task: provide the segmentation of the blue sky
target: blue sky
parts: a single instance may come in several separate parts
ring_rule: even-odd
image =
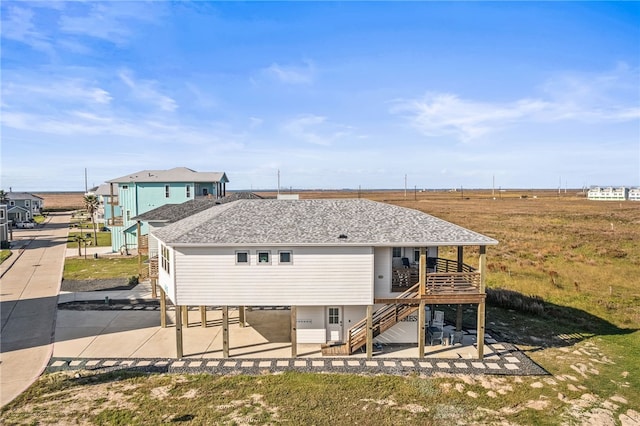
[[[166,169],[183,165],[199,171],[226,171],[230,190],[276,188],[279,169],[283,188],[403,188],[406,174],[408,188],[492,187],[513,188],[578,188],[584,185],[640,185],[640,3],[554,2],[530,3],[338,2],[234,3],[178,2],[20,2],[2,1],[1,120],[2,188],[27,191],[84,190],[84,169],[88,168],[89,186],[142,169]]]

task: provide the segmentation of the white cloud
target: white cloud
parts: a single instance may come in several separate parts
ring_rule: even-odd
[[[430,93],[421,98],[396,101],[390,110],[391,113],[405,116],[413,126],[425,135],[434,136],[451,134],[464,142],[521,122],[538,123],[548,123],[572,120],[588,123],[617,122],[636,120],[640,118],[640,107],[637,103],[637,86],[635,95],[629,97],[633,79],[638,79],[638,71],[622,67],[613,72],[587,76],[573,75],[567,74],[548,81],[542,86],[547,98],[524,98],[510,102],[488,102],[461,98],[457,94],[443,93]]]
[[[131,92],[135,98],[148,102],[149,102],[161,110],[171,112],[176,110],[179,107],[174,99],[161,93],[155,89],[156,82],[148,80],[139,80],[135,81],[129,70],[123,70],[118,73],[119,78],[131,89]]]
[[[21,42],[30,46],[34,49],[44,51],[48,53],[52,53],[51,40],[44,32],[37,30],[33,22],[35,12],[24,7],[9,7],[3,15],[2,22],[2,37]]]
[[[292,65],[286,66],[275,63],[263,70],[268,76],[286,84],[309,84],[313,82],[316,73],[314,64],[309,61],[305,61],[303,66],[294,66]]]
[[[27,107],[33,108],[39,105],[58,105],[78,102],[83,105],[102,104],[109,104],[113,99],[111,95],[107,90],[103,89],[81,79],[69,79],[67,78],[36,82],[32,80],[19,79],[6,81],[3,86],[3,99],[6,103],[4,107],[11,105],[19,105],[25,102]]]
[[[290,120],[284,124],[283,129],[292,137],[297,140],[301,140],[310,144],[327,146],[331,145],[337,140],[351,133],[350,129],[345,126],[329,123],[325,117],[311,114],[306,115],[302,115]]]
[[[91,2],[77,5],[59,18],[60,31],[65,33],[96,38],[119,44],[125,43],[133,34],[140,22],[150,22],[155,20],[155,12],[163,9],[156,7],[149,7],[141,2]]]

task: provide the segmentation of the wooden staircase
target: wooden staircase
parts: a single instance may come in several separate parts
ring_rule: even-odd
[[[385,305],[374,312],[372,316],[372,330],[373,338],[381,334],[417,310],[419,306],[399,303]],[[347,354],[351,354],[365,345],[367,340],[367,317],[358,322],[348,330],[346,348]],[[397,299],[418,297],[419,291],[419,284],[416,284],[406,291],[397,297]]]

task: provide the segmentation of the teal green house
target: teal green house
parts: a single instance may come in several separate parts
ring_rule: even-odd
[[[165,204],[179,204],[198,198],[210,198],[214,199],[226,196],[226,185],[229,181],[224,172],[198,172],[185,167],[179,167],[167,170],[145,170],[127,175],[108,181],[109,193],[105,198],[108,202],[105,206],[105,217],[112,234],[112,251],[127,252],[138,247],[138,236],[144,236],[148,234],[148,225],[131,219]]]

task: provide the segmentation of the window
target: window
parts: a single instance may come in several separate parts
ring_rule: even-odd
[[[279,254],[279,264],[291,264],[292,262],[292,252],[290,251],[280,251]]]
[[[128,185],[122,185],[120,189],[125,190],[127,190],[128,189]]]
[[[339,318],[339,308],[335,307],[330,307],[328,310],[328,323],[331,324],[338,324],[340,323]]]
[[[247,265],[249,264],[249,252],[247,251],[237,251],[236,254],[236,264],[240,264]]]
[[[208,194],[208,189],[206,188],[202,188],[202,194],[203,196],[207,196]]]
[[[30,205],[30,204],[29,200],[25,200],[25,207],[29,207]]]
[[[131,214],[130,210],[127,210],[126,213],[126,220],[129,221],[131,220]]]
[[[270,262],[270,252],[268,251],[258,251],[258,264],[269,264]]]
[[[169,198],[170,196],[170,185],[165,185],[165,198]]]
[[[186,190],[186,196],[187,198],[191,198],[191,186],[187,184],[185,188]]]
[[[9,205],[11,206],[15,206],[15,201],[9,201]]]
[[[166,246],[162,245],[161,244],[160,256],[162,269],[168,273],[170,273],[170,255],[169,250]]]
[[[399,247],[393,247],[392,250],[392,257],[397,258],[398,258],[402,257],[401,250],[401,248]]]
[[[414,262],[419,262],[420,260],[420,250],[414,250]]]
[[[0,219],[4,219],[5,217],[5,215],[4,210],[0,210]]]

